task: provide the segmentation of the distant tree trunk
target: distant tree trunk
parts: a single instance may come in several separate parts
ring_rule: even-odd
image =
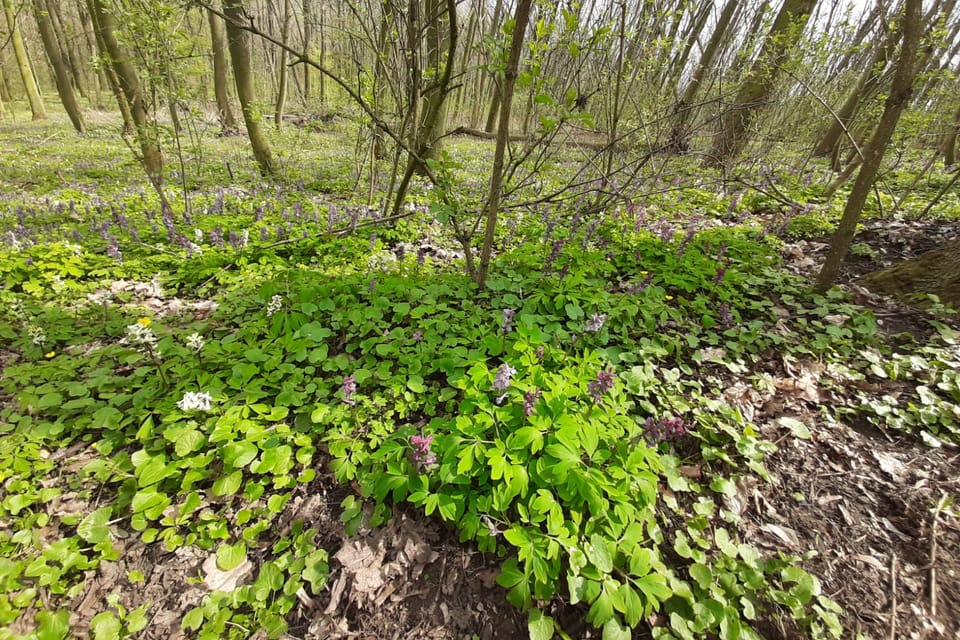
[[[455,60],[457,33],[456,4],[437,0],[427,0],[425,8],[426,25],[425,34],[426,57],[433,80],[429,86],[417,90],[426,92],[422,107],[421,120],[417,128],[415,148],[423,162],[438,157],[446,122],[446,109],[447,99],[450,93],[449,84]],[[447,48],[444,47],[444,38],[441,27],[445,15],[450,26],[446,38]],[[424,174],[423,163],[418,163],[417,171]]]
[[[960,135],[960,107],[959,105],[953,117],[953,120],[948,131],[944,136],[941,147],[944,160],[945,167],[953,167],[956,163],[956,154],[958,139],[958,135]]]
[[[921,35],[921,16],[922,0],[906,0],[903,8],[902,25],[902,41],[896,69],[889,95],[886,100],[883,113],[872,138],[864,151],[864,160],[845,207],[842,217],[832,241],[830,249],[816,283],[816,290],[825,292],[835,281],[854,235],[866,199],[871,190],[888,144],[892,137],[898,121],[912,94],[914,81],[918,70],[917,54]]]
[[[288,53],[286,48],[282,48],[280,52],[280,57],[278,67],[278,91],[274,117],[277,130],[281,128],[287,96],[288,78],[288,71],[287,67]],[[285,47],[288,45],[290,22],[292,12],[291,7],[291,0],[284,0],[284,11],[282,20],[281,39]]]
[[[24,88],[31,110],[33,120],[45,119],[47,116],[37,83],[33,74],[32,68],[15,15],[12,0],[3,0],[3,7],[9,30],[9,38],[12,44],[18,68]]]
[[[44,48],[51,66],[54,71],[57,90],[64,108],[77,132],[83,133],[85,128],[82,113],[72,87],[71,75],[64,60],[52,26],[45,0],[34,0],[33,9]]]
[[[828,127],[814,149],[813,155],[817,157],[825,157],[837,154],[840,139],[852,120],[860,104],[878,91],[889,59],[892,55],[896,42],[897,30],[889,29],[883,41],[877,45],[876,49],[868,64],[858,78],[843,104],[836,112],[837,116]]]
[[[789,47],[801,38],[803,30],[818,0],[786,0],[775,20],[756,60],[740,88],[733,105],[721,116],[720,131],[714,142],[707,164],[713,166],[722,166],[740,156],[749,139],[747,130],[757,112],[765,105],[773,89],[779,70],[787,60]]]
[[[237,124],[230,103],[228,88],[228,65],[226,52],[227,48],[227,43],[221,18],[212,10],[207,10],[208,21],[210,30],[213,56],[214,90],[221,127],[221,136],[233,135],[237,133]]]
[[[263,175],[273,175],[274,167],[271,151],[260,125],[260,116],[255,107],[255,96],[248,33],[242,28],[248,19],[242,0],[223,0],[223,12],[226,19],[226,29],[235,82],[244,120],[254,156]]]
[[[496,117],[500,107],[501,87],[501,83],[494,74],[488,72],[486,76],[490,78],[492,88],[487,116],[484,127],[484,132],[493,133],[496,123]],[[487,36],[489,40],[497,39],[501,25],[503,10],[503,0],[497,0]]]
[[[109,50],[103,35],[104,30],[99,9],[96,0],[86,0],[91,22],[93,26],[96,45],[99,55],[101,68],[115,97],[122,116],[124,125],[123,130],[124,135],[134,135],[138,130],[131,111],[131,106],[124,93],[115,67],[110,58]],[[115,39],[111,41],[116,45]]]
[[[61,5],[59,1],[49,1],[44,4],[49,14],[56,40],[60,45],[62,56],[73,80],[73,85],[82,98],[88,98],[83,70],[83,66],[80,62],[76,46],[71,46],[70,41],[74,39],[69,37],[64,27],[61,15]]]
[[[511,111],[518,72],[532,0],[517,0],[514,17],[514,23],[510,48],[501,91],[500,118],[488,196],[485,205],[485,234],[480,257],[480,262],[476,276],[476,281],[481,288],[485,286],[489,270],[503,186],[505,156],[509,138],[510,121]]]
[[[669,144],[672,149],[679,151],[686,151],[689,146],[689,133],[687,125],[691,118],[694,110],[693,106],[705,73],[712,67],[721,46],[726,37],[728,28],[741,0],[727,0],[720,16],[718,22],[690,80],[675,108],[676,117],[673,125]]]
[[[303,18],[303,52],[309,56],[311,47],[313,22],[312,11],[312,0],[303,0],[302,10]],[[303,101],[305,105],[309,102],[311,91],[311,78],[310,65],[303,64]],[[321,64],[326,63],[321,58]]]
[[[122,50],[115,36],[118,26],[116,18],[106,9],[105,0],[91,0],[92,9],[95,13],[100,39],[104,47],[103,53],[109,60],[115,73],[120,90],[118,98],[121,104],[121,109],[127,108],[133,121],[141,152],[140,160],[148,178],[163,198],[163,158],[158,139],[156,122],[151,117],[137,71],[127,53]]]

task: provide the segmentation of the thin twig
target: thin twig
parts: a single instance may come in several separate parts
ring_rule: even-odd
[[[930,610],[930,617],[935,619],[937,612],[936,562],[937,556],[937,532],[940,513],[947,501],[946,493],[942,493],[937,505],[933,511],[930,532],[929,555],[929,590],[928,590]]]
[[[889,636],[889,640],[896,640],[897,612],[897,599],[896,595],[897,585],[897,557],[894,553],[891,557],[890,568],[890,582],[891,606]]]

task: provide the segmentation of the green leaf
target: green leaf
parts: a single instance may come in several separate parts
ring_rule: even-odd
[[[215,496],[220,497],[232,495],[238,491],[241,485],[244,476],[240,470],[236,470],[226,475],[219,477],[213,484],[212,491]]]
[[[138,486],[142,488],[149,487],[158,483],[169,475],[170,471],[167,466],[165,456],[159,455],[150,457],[148,461],[137,468],[135,474],[138,479]]]
[[[585,553],[593,565],[599,570],[604,573],[610,573],[613,569],[613,559],[608,546],[607,540],[598,534],[594,534],[584,548]]]
[[[602,640],[630,640],[632,636],[630,628],[621,624],[616,618],[611,618],[604,624],[602,634]]]
[[[216,551],[217,567],[223,571],[229,571],[241,565],[246,559],[246,545],[242,540],[233,545],[225,543],[220,545]]]
[[[796,419],[785,416],[779,417],[779,423],[783,426],[789,429],[792,434],[797,438],[807,440],[811,438],[811,433],[806,424]]]
[[[110,536],[109,530],[107,525],[112,511],[112,507],[102,507],[84,517],[77,527],[77,534],[84,540],[92,544],[96,544],[109,540]]]
[[[91,629],[93,633],[94,640],[119,640],[121,631],[121,621],[110,611],[105,611],[95,615],[90,624]]]
[[[204,618],[203,609],[202,607],[197,607],[190,610],[183,618],[181,622],[181,629],[186,630],[195,631],[199,629],[203,623]]]
[[[550,616],[544,615],[541,610],[535,608],[530,611],[528,618],[528,630],[530,640],[550,640],[553,638],[555,625],[553,620]]]
[[[715,542],[717,546],[723,554],[731,558],[736,558],[737,554],[737,547],[732,542],[730,538],[729,533],[725,528],[720,527],[715,530],[714,535]]]
[[[595,626],[605,625],[607,621],[611,620],[614,614],[613,599],[605,588],[604,588],[592,605],[587,613],[586,620]]]
[[[255,459],[259,451],[256,445],[248,441],[240,440],[225,445],[222,452],[222,456],[225,463],[230,466],[238,469],[246,466]]]
[[[36,636],[37,640],[62,640],[68,636],[70,629],[70,625],[69,621],[70,615],[69,611],[65,610],[59,610],[55,612],[44,610],[37,613],[36,618],[37,627],[36,632]]]
[[[643,603],[641,598],[629,583],[623,583],[620,588],[620,594],[624,607],[624,619],[630,627],[635,627],[643,617],[644,611]]]
[[[712,581],[712,574],[709,567],[703,564],[695,563],[688,568],[690,576],[695,580],[701,589],[708,590]]]

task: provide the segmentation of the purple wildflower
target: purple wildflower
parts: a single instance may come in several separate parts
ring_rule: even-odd
[[[720,305],[719,310],[719,316],[722,326],[728,326],[732,324],[733,318],[731,313],[730,308],[728,303],[725,302]]]
[[[343,402],[351,406],[355,406],[357,402],[351,398],[356,391],[357,387],[355,377],[352,373],[344,379],[341,386],[341,390],[343,397]]]
[[[595,403],[599,403],[604,395],[613,388],[615,380],[615,375],[613,371],[608,369],[604,369],[597,374],[597,378],[588,384],[588,391],[591,395]]]
[[[505,363],[498,368],[493,385],[493,389],[498,392],[505,392],[510,386],[512,376],[517,373],[516,369]]]
[[[502,316],[501,333],[505,335],[509,333],[512,329],[513,323],[516,313],[516,311],[512,309],[502,309]]]
[[[652,442],[669,441],[676,440],[688,434],[686,424],[682,418],[664,417],[658,418],[648,417],[644,424],[645,434],[648,440]]]
[[[265,227],[260,227],[260,238],[261,242],[265,242],[269,240],[270,236],[269,228]]]
[[[436,464],[437,459],[431,450],[431,446],[433,439],[433,435],[422,436],[420,435],[415,435],[410,437],[410,443],[412,447],[412,458],[414,463],[421,468],[428,468]]]
[[[727,268],[726,265],[721,265],[717,270],[716,274],[714,278],[714,284],[719,285],[723,282]]]
[[[543,345],[539,345],[536,350],[535,355],[538,361],[538,362],[542,362],[544,358],[545,352],[545,348]]]
[[[532,390],[524,393],[523,400],[523,405],[524,415],[528,417],[535,412],[535,405],[537,401],[541,396],[541,391],[538,387]]]

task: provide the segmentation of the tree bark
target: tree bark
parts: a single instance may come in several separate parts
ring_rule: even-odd
[[[503,185],[505,156],[509,138],[510,120],[513,99],[526,30],[530,14],[531,0],[517,0],[514,17],[514,22],[510,48],[501,91],[500,116],[489,191],[485,209],[486,220],[484,241],[481,251],[480,262],[476,276],[476,281],[481,288],[485,287],[490,264]]]
[[[722,166],[739,157],[749,140],[747,130],[757,113],[766,103],[773,89],[780,68],[786,62],[790,46],[802,37],[802,32],[818,0],[786,0],[775,20],[756,60],[740,88],[733,105],[721,117],[720,130],[707,161],[708,166]],[[788,37],[793,29],[797,30],[793,38]]]
[[[207,14],[211,38],[213,58],[214,84],[214,90],[221,129],[221,136],[235,135],[237,131],[237,123],[230,102],[228,90],[228,77],[227,44],[223,24],[220,17],[213,11],[208,9]]]
[[[740,0],[727,0],[720,16],[718,22],[690,80],[675,108],[675,121],[672,128],[669,145],[673,149],[679,151],[686,151],[689,146],[690,133],[687,126],[693,115],[693,105],[705,74],[712,66],[722,43],[726,37],[727,31],[733,16],[738,8]]]
[[[278,90],[274,118],[277,131],[281,128],[287,96],[288,84],[288,71],[287,67],[288,55],[286,48],[282,48],[280,52],[280,57],[278,65]],[[291,0],[284,0],[284,11],[282,20],[281,39],[284,45],[288,45],[290,23],[292,11],[291,8]]]
[[[872,291],[892,295],[901,295],[917,293],[924,293],[937,295],[940,301],[960,309],[960,241],[954,241],[908,260],[865,276],[858,282]]]
[[[103,27],[101,22],[99,9],[95,0],[86,0],[90,17],[94,32],[94,37],[100,60],[100,67],[115,97],[123,119],[124,124],[123,131],[124,135],[135,135],[137,127],[131,112],[131,106],[124,94],[115,68],[111,61],[107,45],[103,37]]]
[[[912,94],[914,81],[918,70],[917,54],[921,35],[921,10],[922,0],[906,0],[903,10],[902,23],[902,41],[896,69],[889,96],[886,100],[883,113],[873,136],[864,151],[864,160],[847,202],[840,222],[832,240],[830,249],[816,282],[816,290],[823,293],[834,283],[852,240],[865,202],[871,190],[888,144],[894,132],[898,121]]]
[[[99,38],[104,48],[103,54],[109,59],[120,89],[118,97],[122,109],[127,108],[133,121],[141,152],[140,160],[149,179],[162,196],[163,168],[163,158],[157,135],[157,126],[150,114],[136,68],[127,53],[122,50],[115,36],[118,26],[115,16],[107,10],[103,0],[90,0],[98,28]]]
[[[958,139],[958,135],[960,135],[960,106],[958,106],[949,129],[942,141],[941,148],[944,160],[945,167],[953,167],[956,163],[956,154]]]
[[[25,47],[21,32],[16,21],[12,0],[3,0],[3,8],[10,33],[9,38],[12,44],[18,68],[24,88],[31,110],[33,120],[39,120],[47,117],[44,105],[33,72],[27,51]]]
[[[77,46],[70,46],[70,41],[74,39],[69,37],[63,23],[60,1],[50,1],[45,4],[57,42],[61,45],[61,53],[72,78],[74,87],[81,97],[88,98],[85,79],[83,71],[84,65],[80,63],[80,59]]]
[[[242,0],[223,0],[223,12],[226,19],[226,30],[237,92],[244,120],[254,156],[263,175],[271,175],[275,172],[270,148],[260,125],[260,116],[256,109],[248,33],[242,27],[248,19]]]
[[[85,129],[82,113],[73,90],[71,74],[63,58],[60,47],[55,35],[45,0],[34,0],[33,8],[42,42],[51,66],[54,72],[57,90],[64,108],[77,132],[83,133]]]

